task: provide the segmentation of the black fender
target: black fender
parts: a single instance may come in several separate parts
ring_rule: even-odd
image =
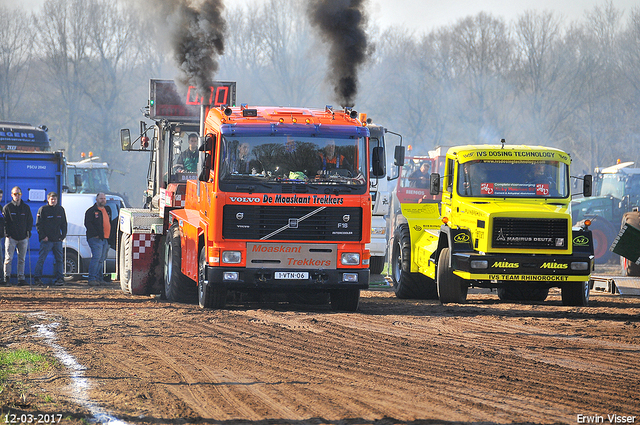
[[[470,230],[461,228],[452,228],[446,225],[442,225],[440,229],[440,235],[436,252],[434,253],[436,261],[439,257],[441,250],[449,246],[451,254],[462,252],[473,252],[473,242]],[[452,259],[452,255],[448,258]]]

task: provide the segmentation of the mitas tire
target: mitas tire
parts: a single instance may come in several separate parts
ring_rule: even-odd
[[[203,247],[200,252],[198,274],[198,303],[201,308],[207,308],[222,309],[226,304],[227,292],[226,288],[222,287],[219,285],[213,285],[207,281],[206,273],[207,275],[206,247]]]
[[[370,259],[370,273],[376,275],[381,274],[383,271],[385,263],[385,259],[384,256],[372,256]]]
[[[498,288],[497,292],[499,299],[503,301],[530,302],[544,302],[548,296],[549,291],[549,287],[541,287],[533,283],[523,283],[519,284],[512,284]]]
[[[562,304],[566,306],[580,306],[584,307],[588,306],[589,300],[589,281],[585,282],[574,282],[566,283],[562,286],[561,291]]]
[[[621,269],[623,276],[635,277],[640,276],[640,265],[636,264],[628,259],[624,257],[620,256]],[[626,224],[640,230],[640,212],[633,211],[623,214],[622,225]]]
[[[332,290],[330,293],[330,299],[331,309],[334,311],[355,312],[358,310],[360,295],[360,289],[341,289],[339,290]]]
[[[164,290],[164,295],[168,301],[191,303],[196,300],[197,294],[197,285],[190,279],[181,272],[181,243],[178,222],[174,221],[167,234],[165,241]]]
[[[402,299],[438,299],[438,295],[435,281],[419,273],[411,273],[411,244],[409,227],[405,224],[399,226],[395,233],[391,262],[393,287],[396,297]]]
[[[439,299],[442,304],[451,303],[465,303],[467,298],[468,286],[465,280],[453,274],[450,264],[450,252],[449,248],[444,248],[440,253],[437,268],[437,287]]]

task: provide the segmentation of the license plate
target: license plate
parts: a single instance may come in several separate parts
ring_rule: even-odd
[[[275,272],[275,279],[292,279],[299,280],[308,279],[309,275],[308,272]]]

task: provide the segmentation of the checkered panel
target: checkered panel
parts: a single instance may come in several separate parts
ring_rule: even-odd
[[[172,206],[176,207],[183,208],[185,207],[186,196],[182,194],[176,194],[175,196],[174,205]]]
[[[153,243],[155,240],[155,235],[153,234],[137,233],[132,235],[132,255],[134,260],[138,260],[142,256],[147,255],[151,253]]]

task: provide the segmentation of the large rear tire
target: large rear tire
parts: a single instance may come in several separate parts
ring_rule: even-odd
[[[591,229],[594,246],[594,256],[597,263],[602,264],[607,263],[610,259],[611,261],[613,253],[609,249],[617,234],[617,233],[611,223],[602,217],[596,217],[592,219],[592,223],[589,229]]]
[[[122,232],[120,243],[119,258],[119,266],[120,284],[122,291],[126,294],[131,294],[132,292],[131,288],[132,272],[132,236]]]
[[[567,283],[562,286],[561,291],[562,304],[566,306],[581,306],[585,307],[588,306],[589,300],[589,281],[585,282],[573,282]]]
[[[339,290],[332,290],[330,293],[330,301],[332,310],[337,311],[355,312],[358,310],[360,294],[360,289],[341,289]]]
[[[549,288],[540,286],[529,282],[521,282],[523,283],[509,284],[503,287],[498,288],[497,293],[500,300],[505,301],[529,301],[540,302],[545,301],[548,296]]]
[[[181,272],[181,243],[178,222],[174,221],[167,234],[165,242],[165,255],[164,278],[165,283],[164,288],[164,295],[169,301],[190,303],[194,301],[197,295],[197,285]]]
[[[370,259],[370,273],[373,274],[381,274],[383,271],[385,263],[385,257],[383,256],[372,256]]]
[[[438,295],[435,281],[419,273],[411,273],[411,247],[410,232],[407,224],[402,224],[397,228],[394,239],[391,262],[393,285],[396,297],[402,299],[437,299]]]
[[[437,268],[437,287],[439,299],[442,304],[451,303],[465,303],[467,298],[468,286],[464,280],[454,274],[450,265],[450,252],[449,248],[444,248],[440,253]]]
[[[620,256],[621,267],[623,276],[640,276],[640,265],[636,264],[624,257]],[[628,225],[640,230],[640,212],[632,211],[624,214],[622,221],[622,225],[628,224]]]

